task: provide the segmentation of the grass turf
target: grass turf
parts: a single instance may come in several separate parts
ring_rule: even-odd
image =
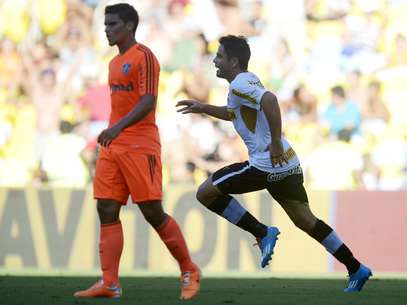
[[[214,305],[218,304],[247,305],[251,304],[294,305],[298,304],[305,305],[356,305],[360,304],[373,305],[394,305],[407,304],[407,280],[385,279],[372,279],[367,282],[364,290],[360,293],[347,294],[342,291],[346,283],[345,279],[298,279],[276,278],[251,279],[231,278],[223,279],[217,278],[203,278],[200,295],[187,303],[191,304]],[[46,277],[0,276],[0,304],[9,305],[62,305],[121,304],[143,305],[180,304],[186,302],[178,300],[180,283],[179,278],[163,277],[125,277],[121,279],[123,290],[123,295],[121,299],[77,299],[72,296],[73,292],[90,286],[97,279],[86,277]]]

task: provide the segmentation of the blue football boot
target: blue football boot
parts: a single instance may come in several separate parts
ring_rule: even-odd
[[[278,238],[277,236],[281,233],[280,232],[277,227],[268,227],[267,234],[266,236],[259,240],[259,244],[261,251],[261,266],[262,268],[266,267],[271,259],[276,242]]]
[[[363,287],[367,280],[369,280],[369,277],[372,276],[372,270],[367,267],[361,264],[358,270],[354,273],[349,276],[349,280],[348,285],[344,290],[346,292],[357,292],[361,291]]]

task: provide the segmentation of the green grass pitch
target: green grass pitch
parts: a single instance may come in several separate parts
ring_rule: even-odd
[[[201,286],[201,291],[198,297],[186,303],[190,304],[215,305],[239,305],[261,304],[268,305],[337,305],[356,305],[360,304],[373,305],[398,305],[407,304],[407,279],[371,279],[366,285],[364,290],[359,293],[347,294],[342,291],[346,283],[346,279],[325,279],[251,278],[203,278]],[[125,277],[121,279],[123,290],[123,295],[121,299],[76,299],[71,295],[75,291],[87,287],[94,282],[97,278],[81,277],[70,277],[0,276],[0,305],[76,305],[109,304],[156,305],[181,304],[186,302],[178,300],[180,283],[179,279],[174,277]]]

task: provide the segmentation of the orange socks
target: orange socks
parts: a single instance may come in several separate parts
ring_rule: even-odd
[[[105,285],[109,286],[117,284],[119,280],[118,274],[120,259],[123,248],[123,234],[121,222],[119,221],[114,223],[106,224],[101,224],[100,240],[99,249],[101,266],[103,274],[103,280]],[[188,271],[197,269],[195,265],[191,260],[188,249],[181,231],[177,223],[171,216],[167,216],[164,222],[156,229],[160,237],[167,247],[172,255],[178,262],[182,272]]]
[[[178,261],[182,273],[183,272],[197,269],[195,265],[191,260],[187,246],[181,231],[177,223],[169,214],[162,224],[156,229],[159,235],[162,240],[166,245],[168,249],[174,258]]]
[[[100,240],[99,249],[101,268],[102,268],[104,284],[110,286],[118,283],[118,272],[120,259],[123,247],[123,235],[122,226],[120,221],[114,223],[104,224],[101,225]]]

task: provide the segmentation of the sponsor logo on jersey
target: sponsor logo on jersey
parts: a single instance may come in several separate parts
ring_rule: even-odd
[[[273,182],[282,180],[288,176],[296,174],[302,174],[302,170],[301,166],[296,166],[296,167],[286,171],[277,173],[269,173],[267,176],[267,181],[269,182]]]
[[[126,91],[128,92],[133,91],[134,88],[132,83],[130,83],[126,85],[118,84],[120,85],[111,85],[110,88],[111,94],[112,92],[121,91]]]

